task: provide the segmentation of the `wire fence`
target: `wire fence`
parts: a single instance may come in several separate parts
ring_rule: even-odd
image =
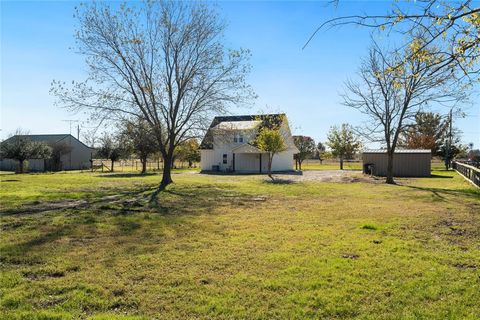
[[[120,172],[129,172],[142,171],[142,162],[138,159],[130,159],[126,160],[115,161],[113,164],[113,171]],[[112,165],[112,161],[107,159],[92,159],[92,171],[96,171],[107,172],[111,171]],[[163,161],[161,159],[153,160],[147,160],[146,165],[146,171],[162,171],[164,167]],[[199,163],[191,163],[179,161],[175,161],[174,164],[173,169],[194,169],[199,168]]]
[[[302,162],[301,169],[304,170],[336,170],[340,168],[340,161],[335,159],[330,159],[321,161],[317,159],[307,159]],[[344,160],[343,165],[344,169],[349,170],[362,170],[362,160]]]

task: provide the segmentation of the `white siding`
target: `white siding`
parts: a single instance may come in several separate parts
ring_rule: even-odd
[[[238,148],[244,152],[237,153],[234,149],[254,140],[257,132],[257,128],[245,130],[236,129],[228,130],[218,130],[213,132],[213,150],[201,150],[201,166],[202,170],[208,171],[212,170],[212,166],[219,166],[221,171],[226,171],[233,170],[233,152],[235,152],[235,172],[260,172],[260,156],[261,158],[261,172],[268,172],[268,155],[254,152],[244,151],[246,149]],[[272,171],[289,171],[294,169],[294,165],[293,154],[298,151],[294,145],[290,130],[287,122],[285,120],[280,129],[285,138],[288,150],[274,156],[272,166]],[[234,142],[234,136],[243,135],[243,142]],[[227,163],[223,164],[223,155],[227,154]]]
[[[277,154],[273,157],[272,166],[272,171],[286,171],[293,170],[294,166],[293,153],[292,151],[287,151]]]
[[[25,170],[26,172],[30,171],[35,172],[40,172],[44,171],[44,165],[45,163],[43,159],[29,159],[31,160],[27,160],[24,162]],[[0,161],[0,169],[6,171],[18,171],[19,169],[19,163],[17,160],[9,159],[3,159],[1,160]]]
[[[214,150],[200,150],[201,160],[200,165],[202,170],[212,170],[212,166],[215,165],[214,156]]]

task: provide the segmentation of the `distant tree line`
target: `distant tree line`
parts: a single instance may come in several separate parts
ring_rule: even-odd
[[[302,170],[302,163],[307,159],[317,159],[321,162],[327,157],[334,157],[339,159],[340,165],[340,169],[343,170],[343,166],[344,160],[353,159],[355,155],[359,152],[362,145],[359,136],[356,134],[351,126],[347,124],[342,124],[340,127],[336,126],[331,127],[327,137],[325,144],[321,142],[315,143],[314,139],[308,136],[297,135],[293,137],[295,145],[299,151],[294,157],[297,169]],[[326,146],[328,146],[330,150],[326,151]]]

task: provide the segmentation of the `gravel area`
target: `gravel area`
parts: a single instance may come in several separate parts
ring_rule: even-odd
[[[301,182],[306,181],[329,182],[340,182],[344,183],[363,182],[375,183],[379,181],[378,180],[367,175],[361,174],[363,173],[359,171],[347,170],[321,170],[317,171],[303,171],[303,174],[274,174],[274,178],[281,182]]]

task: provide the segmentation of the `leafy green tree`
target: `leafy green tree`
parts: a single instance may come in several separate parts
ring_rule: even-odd
[[[402,139],[399,144],[401,146],[410,149],[430,149],[433,155],[439,155],[440,148],[444,142],[448,127],[448,124],[440,114],[431,112],[418,112],[415,116],[415,121],[406,131],[403,135]]]
[[[480,162],[480,151],[479,149],[475,149],[471,148],[467,155],[468,159],[469,160],[475,162]]]
[[[140,160],[142,164],[142,169],[141,173],[145,174],[147,170],[147,163],[148,157],[158,151],[158,142],[150,125],[142,118],[135,120],[123,121],[123,129],[121,133],[124,149],[129,151],[129,153],[134,153]]]
[[[61,164],[61,157],[71,152],[72,148],[66,143],[61,142],[59,143],[54,143],[50,144],[51,152],[50,158],[53,162],[53,166],[52,171],[57,171],[62,169]]]
[[[330,130],[327,137],[328,141],[326,143],[332,151],[332,155],[338,157],[340,160],[340,169],[343,170],[343,165],[344,159],[350,159],[354,156],[357,151],[359,151],[362,145],[360,140],[355,134],[352,129],[350,125],[346,124],[342,124],[341,127],[333,126]]]
[[[1,145],[1,158],[12,159],[19,161],[19,173],[24,173],[25,161],[29,159],[45,159],[49,157],[51,153],[51,148],[46,144],[42,142],[33,141],[26,135],[27,133],[17,130],[14,136],[8,141],[4,141]]]
[[[190,169],[193,165],[193,163],[201,162],[200,161],[200,155],[199,144],[197,139],[190,139],[181,143],[177,146],[176,153],[176,159],[177,159],[184,162],[188,162],[188,166]]]
[[[259,132],[255,140],[255,144],[258,149],[264,152],[268,152],[268,176],[273,180],[272,172],[271,168],[272,168],[273,157],[277,154],[288,149],[284,137],[280,131],[280,128],[273,128],[263,127]]]
[[[120,139],[116,139],[113,135],[105,134],[100,140],[100,146],[97,151],[97,155],[102,158],[111,160],[111,166],[110,171],[114,173],[114,162],[119,160],[127,154],[127,151],[122,143]]]
[[[324,156],[326,149],[325,145],[321,142],[318,142],[317,147],[317,152],[318,158],[321,164],[324,158]]]
[[[299,166],[299,169],[302,170],[302,162],[306,159],[311,156],[315,153],[316,149],[315,141],[310,137],[306,136],[296,135],[298,136],[293,136],[293,140],[295,145],[299,151],[300,152],[294,155],[295,159]]]

